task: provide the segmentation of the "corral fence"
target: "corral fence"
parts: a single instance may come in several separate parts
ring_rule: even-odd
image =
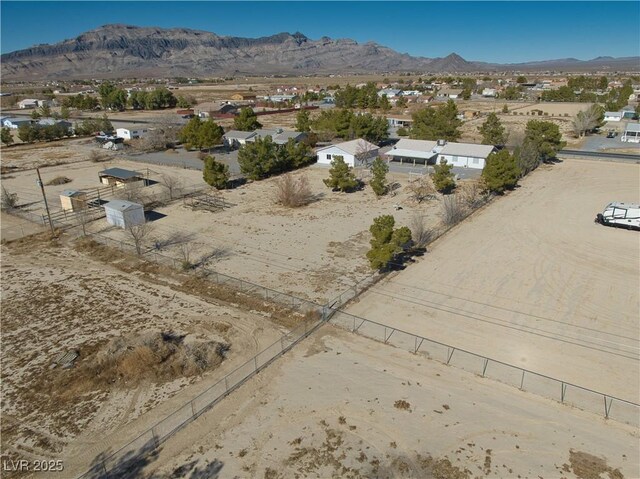
[[[430,359],[468,371],[484,378],[488,378],[549,399],[590,412],[636,427],[640,427],[640,405],[626,400],[534,372],[411,333],[380,323],[362,318],[330,307],[326,316],[332,324],[365,337],[400,348],[414,354],[420,354]]]
[[[177,410],[119,449],[106,457],[101,457],[93,463],[90,469],[79,477],[83,479],[96,478],[125,478],[137,475],[136,469],[133,464],[142,462],[144,458],[152,453],[165,441],[188,424],[203,414],[225,397],[267,366],[317,329],[324,321],[323,313],[314,320],[304,322],[259,353],[229,373],[210,387]],[[321,306],[319,310],[326,311]]]

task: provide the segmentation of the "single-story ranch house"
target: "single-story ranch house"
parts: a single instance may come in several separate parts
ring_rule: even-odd
[[[335,156],[342,156],[347,165],[352,167],[356,166],[367,165],[377,157],[379,152],[379,147],[362,139],[355,139],[353,140],[321,148],[316,151],[319,164],[328,164],[330,165]]]
[[[492,145],[484,145],[449,142],[445,140],[432,141],[424,140],[401,139],[386,154],[388,161],[395,161],[416,163],[423,164],[437,164],[442,160],[446,160],[448,164],[459,167],[465,167],[477,169],[483,169],[485,165],[487,157],[497,149]]]

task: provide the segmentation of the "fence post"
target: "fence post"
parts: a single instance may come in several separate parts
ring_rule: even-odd
[[[151,430],[153,438],[155,444],[155,448],[157,448],[159,445],[159,439],[156,433],[155,428],[154,426]]]
[[[561,382],[561,403],[564,403],[564,401],[566,390],[566,384],[563,382]]]
[[[523,390],[524,379],[525,375],[525,370],[522,370],[522,374],[520,388],[518,389]]]
[[[258,369],[257,364],[257,356],[258,355],[254,356],[254,366],[256,373]]]
[[[103,472],[104,475],[107,476],[107,471],[105,462],[104,460],[99,464],[101,464]]]
[[[193,400],[191,402],[190,400],[192,412],[192,415],[195,419],[196,415],[195,406]]]
[[[225,387],[227,393],[229,389],[228,386],[227,376],[226,375],[224,379],[225,381]]]

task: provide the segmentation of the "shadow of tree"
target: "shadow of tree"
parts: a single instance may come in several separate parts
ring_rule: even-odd
[[[156,459],[159,451],[156,447],[155,440],[152,438],[136,450],[120,454],[115,458],[110,457],[110,453],[100,453],[92,462],[89,471],[82,476],[82,479],[122,479],[143,477],[143,469],[149,464]]]

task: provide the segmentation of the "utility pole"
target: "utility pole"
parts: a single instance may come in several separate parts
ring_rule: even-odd
[[[39,170],[39,168],[36,168],[36,173],[37,171],[38,178],[37,182],[41,189],[42,194],[50,226],[51,230],[52,236],[55,234],[54,227],[53,223],[52,222],[47,200],[45,193],[44,187]]]

